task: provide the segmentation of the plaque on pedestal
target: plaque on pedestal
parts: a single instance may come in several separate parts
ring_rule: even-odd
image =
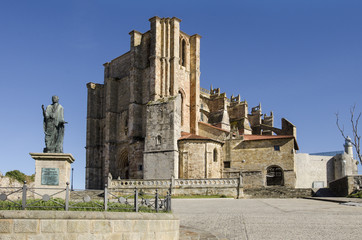
[[[34,190],[41,195],[47,194],[49,195],[56,194],[52,197],[58,197],[63,198],[65,195],[65,191],[60,192],[62,193],[54,194],[66,188],[66,183],[70,181],[71,168],[71,164],[75,160],[72,154],[66,153],[30,153],[31,157],[35,160],[35,168],[36,166],[34,188],[40,188]],[[54,188],[51,190],[44,188]]]

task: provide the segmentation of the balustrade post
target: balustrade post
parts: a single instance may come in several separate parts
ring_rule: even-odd
[[[172,194],[173,187],[175,186],[175,178],[172,174],[171,179],[170,190],[170,194]]]
[[[66,189],[65,204],[65,211],[68,211],[69,209],[69,182],[66,182]]]
[[[237,194],[236,198],[239,199],[243,197],[243,187],[242,176],[242,172],[240,172],[238,182],[237,190]]]
[[[138,190],[139,189],[135,188],[134,193],[134,208],[135,212],[138,212],[139,211],[138,204]]]
[[[104,193],[104,210],[107,211],[108,209],[108,188],[107,186],[109,185],[105,184]]]
[[[27,191],[27,187],[26,183],[28,182],[24,181],[24,184],[22,190],[22,209],[24,210],[26,207],[26,203]]]

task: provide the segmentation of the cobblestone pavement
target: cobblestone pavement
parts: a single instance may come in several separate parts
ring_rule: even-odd
[[[238,200],[234,199],[173,199],[172,204],[173,211],[180,219],[180,240],[199,240],[203,239],[216,240],[227,239],[231,240],[244,239],[250,240],[273,239],[326,239],[330,240],[335,239],[361,239],[360,224],[362,221],[362,206],[350,206],[332,202],[308,200],[309,199],[242,199]]]

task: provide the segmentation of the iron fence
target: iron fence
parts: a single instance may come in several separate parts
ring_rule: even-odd
[[[164,195],[159,194],[158,189],[155,189],[155,193],[149,194],[144,193],[142,189],[135,187],[132,194],[127,194],[121,189],[107,188],[107,184],[103,190],[70,190],[69,183],[67,183],[65,188],[36,188],[27,186],[25,181],[22,187],[0,187],[0,204],[3,208],[6,207],[25,210],[26,209],[55,209],[68,211],[73,210],[117,211],[130,211],[134,212],[143,211],[154,211],[158,212],[163,211],[167,212],[171,211],[171,189]],[[43,194],[44,190],[51,193],[47,193]]]

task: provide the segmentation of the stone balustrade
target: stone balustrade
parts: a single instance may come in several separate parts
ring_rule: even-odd
[[[137,187],[138,188],[170,188],[171,183],[171,179],[161,180],[144,180],[140,179],[136,180],[131,180],[127,179],[129,180],[111,180],[108,185],[110,189],[111,188],[125,188],[123,189],[133,188],[133,189]]]
[[[144,180],[140,179],[134,180],[111,180],[109,183],[109,188],[123,188],[127,189],[132,188],[132,189],[136,188],[157,188],[161,189],[166,188],[170,188],[171,184],[173,188],[176,187],[186,186],[191,187],[235,187],[239,186],[239,178],[235,178],[225,179],[219,178],[221,179],[177,179],[155,180]]]
[[[108,184],[110,191],[119,191],[132,193],[131,192],[135,188],[141,188],[144,192],[149,194],[151,190],[158,189],[160,194],[164,195],[171,190],[171,195],[221,195],[232,196],[236,198],[239,198],[243,196],[243,187],[241,178],[228,178],[226,179],[220,178],[216,179],[181,179],[149,180],[110,180]]]
[[[239,183],[239,179],[235,178],[236,179],[175,179],[175,185],[173,186],[185,186],[204,187],[237,187]]]

